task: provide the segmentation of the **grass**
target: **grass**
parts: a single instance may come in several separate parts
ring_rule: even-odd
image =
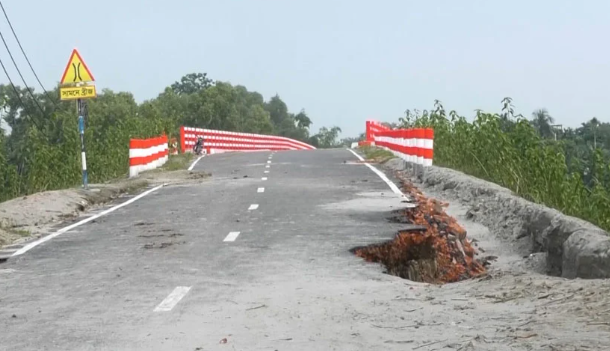
[[[10,229],[6,231],[8,231],[14,234],[24,237],[30,236],[31,234],[31,232],[27,230],[19,229]]]
[[[8,233],[19,236],[26,237],[31,235],[31,232],[27,230],[22,229],[18,229],[4,223],[0,223],[0,229]]]
[[[168,161],[160,168],[163,170],[170,171],[183,170],[188,168],[191,163],[193,159],[193,154],[189,153],[184,154],[170,155]]]
[[[379,148],[371,146],[363,146],[358,149],[363,153],[366,160],[371,160],[376,162],[381,163],[385,162],[395,157],[391,152],[384,149]]]

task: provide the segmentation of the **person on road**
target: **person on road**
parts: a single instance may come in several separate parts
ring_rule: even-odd
[[[196,143],[193,148],[194,153],[198,155],[201,155],[203,151],[204,141],[204,140],[203,136],[199,136]]]

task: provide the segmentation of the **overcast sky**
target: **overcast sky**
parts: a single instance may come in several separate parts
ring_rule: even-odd
[[[610,89],[610,0],[515,0],[511,1],[475,0],[418,1],[310,0],[120,0],[89,1],[3,0],[4,5],[34,67],[45,85],[57,85],[73,47],[77,47],[101,87],[132,92],[138,101],[153,98],[167,86],[189,72],[207,72],[212,79],[243,85],[268,97],[278,93],[294,113],[304,107],[314,122],[314,131],[323,126],[340,125],[344,136],[352,136],[364,131],[364,120],[396,121],[407,108],[431,109],[434,99],[442,100],[447,110],[455,109],[462,115],[472,116],[475,108],[498,112],[502,97],[511,96],[519,112],[529,116],[534,109],[546,107],[559,123],[573,127],[594,116],[605,122],[610,118],[607,105]],[[36,83],[13,40],[6,21],[1,18],[0,29],[7,38],[30,85]],[[4,49],[0,49],[0,58],[7,64],[14,79],[19,79]]]

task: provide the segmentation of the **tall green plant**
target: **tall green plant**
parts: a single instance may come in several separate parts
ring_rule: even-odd
[[[579,217],[592,222],[610,231],[610,166],[602,149],[595,148],[584,174],[569,168],[566,156],[566,142],[544,138],[545,133],[540,133],[540,125],[549,120],[544,114],[537,115],[539,124],[532,123],[519,115],[515,116],[511,98],[504,98],[502,114],[493,114],[477,111],[472,123],[452,110],[447,117],[442,103],[437,100],[431,113],[415,114],[407,113],[407,117],[400,120],[403,125],[430,126],[435,129],[435,164],[459,170],[509,188],[519,195],[532,201],[556,208],[567,214]],[[591,179],[590,185],[583,182],[583,174]]]

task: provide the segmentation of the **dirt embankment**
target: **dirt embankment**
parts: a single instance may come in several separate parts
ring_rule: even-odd
[[[404,308],[394,305],[384,311],[395,322],[388,322],[378,327],[395,329],[398,334],[406,327],[409,340],[426,337],[436,344],[429,349],[448,350],[543,350],[547,351],[598,350],[610,350],[610,279],[570,279],[547,275],[550,252],[545,252],[544,240],[540,243],[542,232],[548,237],[562,233],[566,221],[575,227],[575,231],[563,243],[568,244],[579,231],[598,233],[591,225],[572,218],[553,217],[549,220],[534,221],[547,213],[559,215],[554,211],[528,202],[513,195],[507,189],[446,169],[431,166],[423,175],[407,170],[400,160],[393,159],[377,167],[383,168],[388,176],[411,181],[426,198],[421,212],[425,215],[440,216],[441,221],[425,221],[437,225],[440,240],[432,243],[443,244],[450,234],[460,238],[460,228],[466,231],[465,241],[474,245],[475,258],[494,257],[485,274],[471,276],[454,284],[431,284],[409,283],[402,296],[397,296],[395,300],[404,301]],[[425,261],[416,265],[407,262],[403,271],[387,272],[408,278],[422,275],[413,273],[413,267],[428,268],[424,272],[439,270],[434,265],[422,266]],[[416,217],[409,214],[409,205],[400,213],[407,229]],[[581,266],[577,272],[583,272],[588,261],[579,261]],[[405,323],[405,310],[415,323]],[[561,273],[565,275],[567,262],[562,260]],[[458,261],[463,255],[455,256],[455,248],[449,252]],[[453,223],[454,217],[459,227],[444,226]],[[429,208],[428,204],[439,205],[443,208]],[[595,272],[600,267],[590,267],[589,272]],[[437,234],[433,230],[425,235]],[[547,238],[547,244],[554,241]],[[411,238],[417,238],[413,232]]]
[[[146,188],[164,184],[177,184],[202,181],[210,175],[203,172],[191,172],[184,170],[172,170],[160,169],[144,173],[136,178],[119,180],[105,184],[91,184],[88,190],[77,188],[42,192],[14,199],[0,203],[0,248],[13,244],[18,245],[26,241],[46,235],[53,231],[57,224],[77,217],[87,210],[112,201],[123,195],[136,193]],[[0,260],[3,254],[0,250]]]
[[[546,274],[568,278],[610,278],[610,238],[607,232],[586,221],[565,215],[558,211],[526,200],[515,195],[509,190],[492,183],[449,169],[434,166],[426,168],[423,172],[416,172],[416,177],[425,188],[442,192],[445,197],[456,200],[469,207],[467,218],[486,226],[516,252],[524,256],[532,254],[541,254],[545,256]],[[393,169],[403,168],[400,161],[396,160],[387,164]]]

